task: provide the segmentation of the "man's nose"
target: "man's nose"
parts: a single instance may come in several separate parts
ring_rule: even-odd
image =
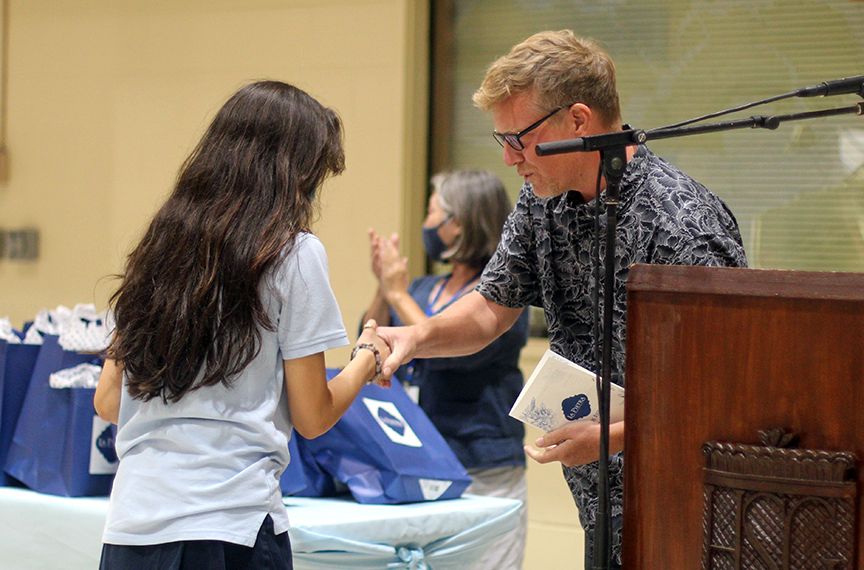
[[[503,149],[503,159],[506,165],[511,167],[522,162],[524,160],[523,151],[518,151],[514,149],[509,145],[505,145]]]

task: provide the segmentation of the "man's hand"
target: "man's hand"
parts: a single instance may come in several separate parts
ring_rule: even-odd
[[[571,422],[556,430],[547,433],[536,440],[535,445],[541,449],[536,449],[530,446],[525,446],[525,450],[529,457],[542,464],[558,461],[569,467],[590,463],[598,460],[600,451],[600,425],[592,422]],[[623,450],[624,421],[610,425],[610,435],[609,450],[610,454]]]
[[[393,352],[384,364],[383,373],[384,379],[389,379],[398,367],[418,355],[423,358],[434,358],[469,355],[479,351],[512,326],[522,312],[522,308],[507,308],[488,300],[476,291],[471,291],[456,301],[440,313],[417,324],[403,327],[380,327],[377,332]]]
[[[381,327],[377,329],[378,336],[389,346],[391,352],[390,356],[386,359],[383,365],[383,380],[389,381],[398,367],[412,359],[416,350],[416,342],[415,333],[416,327],[412,326],[406,326],[402,327]]]

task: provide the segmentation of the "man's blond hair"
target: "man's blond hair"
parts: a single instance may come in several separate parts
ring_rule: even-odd
[[[535,103],[540,107],[537,112],[547,112],[581,102],[599,114],[607,125],[620,121],[620,110],[615,78],[615,66],[609,55],[591,38],[578,38],[569,30],[541,32],[530,37],[513,47],[509,53],[492,63],[480,87],[473,96],[474,104],[484,111],[488,111],[512,97],[533,91],[536,96]]]

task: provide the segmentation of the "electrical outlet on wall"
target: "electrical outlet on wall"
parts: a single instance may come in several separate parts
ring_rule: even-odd
[[[3,243],[2,248],[5,258],[9,260],[33,260],[38,259],[39,253],[39,229],[31,228],[16,230],[8,230],[1,233]]]

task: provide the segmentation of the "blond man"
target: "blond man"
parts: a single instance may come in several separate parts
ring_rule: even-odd
[[[486,267],[477,288],[437,316],[413,327],[378,329],[393,351],[384,366],[385,379],[399,364],[415,357],[433,357],[469,354],[480,349],[510,327],[526,305],[539,305],[545,309],[551,349],[590,369],[595,368],[593,323],[595,282],[592,255],[594,198],[605,189],[605,181],[598,182],[599,153],[574,153],[540,157],[534,152],[537,144],[623,130],[615,79],[615,67],[609,55],[595,42],[566,31],[537,33],[514,47],[509,54],[493,62],[473,102],[493,117],[493,136],[503,150],[503,160],[523,177],[524,184],[515,208],[504,227],[499,248]],[[644,147],[627,147],[627,167],[621,182],[615,265],[612,381],[624,385],[626,299],[625,282],[632,263],[732,266],[747,266],[736,218],[721,200],[697,182]],[[596,517],[600,426],[571,423],[538,439],[535,447],[526,446],[527,455],[541,463],[560,462],[586,532],[586,568],[592,568],[594,522]],[[621,564],[622,477],[625,424],[621,422],[610,425],[609,485],[611,497],[612,569]]]

